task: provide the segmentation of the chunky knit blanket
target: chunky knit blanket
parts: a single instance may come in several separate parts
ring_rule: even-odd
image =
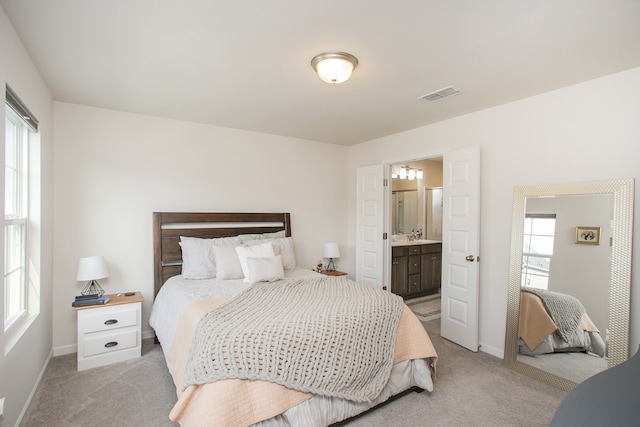
[[[323,278],[290,279],[269,283],[257,283],[229,302],[215,308],[201,319],[195,331],[185,371],[183,387],[231,378],[270,381],[298,391],[342,398],[358,402],[369,402],[377,397],[387,382],[393,365],[396,332],[403,306],[402,298],[388,292],[363,285],[342,277],[321,277]]]
[[[559,334],[565,342],[569,342],[570,337],[576,329],[582,317],[586,310],[579,300],[572,296],[565,294],[546,290],[522,287],[522,291],[528,292],[536,295],[541,299],[550,316],[556,325]]]

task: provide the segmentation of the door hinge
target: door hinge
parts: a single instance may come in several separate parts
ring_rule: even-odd
[[[383,186],[386,187],[388,186],[388,180],[389,179],[385,178],[383,180]]]
[[[383,240],[387,240],[388,236],[387,232],[384,232],[383,235]]]

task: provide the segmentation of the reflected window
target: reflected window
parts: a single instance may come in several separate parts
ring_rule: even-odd
[[[523,245],[522,280],[521,282],[522,286],[544,289],[548,289],[548,281],[554,243],[556,219],[556,214],[526,214],[524,224]]]

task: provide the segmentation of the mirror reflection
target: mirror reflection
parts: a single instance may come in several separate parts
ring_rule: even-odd
[[[392,194],[392,234],[409,234],[414,233],[419,229],[418,224],[418,190],[403,190],[401,191],[393,191]]]
[[[518,351],[518,360],[568,379],[576,383],[606,369],[606,346],[609,310],[609,288],[611,265],[611,226],[613,219],[613,196],[609,194],[573,195],[551,197],[527,197],[523,234],[521,286]],[[576,226],[598,227],[601,233],[598,244],[584,244],[576,238]]]
[[[598,372],[626,361],[629,355],[629,315],[634,179],[617,180],[516,187],[514,191],[512,237],[504,366],[569,391],[578,383]]]

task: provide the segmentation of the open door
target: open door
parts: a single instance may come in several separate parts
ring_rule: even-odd
[[[473,351],[478,351],[478,321],[479,247],[480,155],[479,146],[466,149],[458,150],[444,154],[443,169],[443,214],[442,275],[441,296],[442,300],[441,321],[441,336]]]
[[[373,166],[361,167],[357,169],[357,181],[356,196],[357,200],[356,223],[356,281],[377,288],[383,288],[385,270],[384,261],[384,243],[383,239],[384,227],[384,172],[382,164]]]

